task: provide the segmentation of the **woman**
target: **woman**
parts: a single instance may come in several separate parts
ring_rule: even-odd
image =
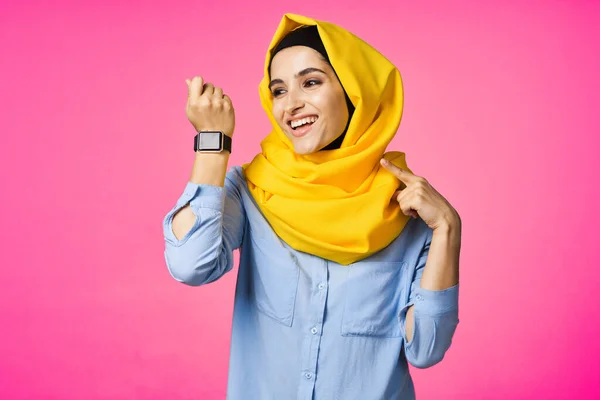
[[[273,124],[273,131],[262,141],[262,152],[250,163],[226,172],[229,154],[226,150],[215,152],[197,151],[192,174],[176,206],[164,217],[165,259],[173,278],[194,287],[215,281],[233,268],[233,250],[241,249],[235,298],[227,399],[414,399],[415,393],[407,362],[422,369],[440,362],[450,345],[458,320],[458,266],[461,224],[457,212],[428,182],[407,169],[403,152],[383,153],[399,126],[402,109],[402,85],[398,70],[371,46],[339,26],[294,14],[284,15],[269,48],[259,92],[264,109]],[[220,131],[231,138],[234,131],[234,113],[230,98],[219,88],[196,77],[188,81],[187,115],[197,131]]]

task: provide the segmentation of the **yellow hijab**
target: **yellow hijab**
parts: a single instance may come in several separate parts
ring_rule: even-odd
[[[348,31],[334,24],[288,13],[283,16],[267,52],[263,78],[258,86],[262,105],[273,126],[273,130],[261,143],[262,153],[243,166],[249,189],[265,217],[277,235],[294,249],[347,265],[367,257],[389,245],[400,233],[410,218],[402,213],[397,202],[391,200],[400,183],[392,174],[380,167],[379,161],[399,127],[403,106],[403,91],[401,77],[397,68],[374,48]],[[268,87],[271,52],[290,31],[305,25],[316,25],[332,65],[355,108],[346,136],[340,148],[303,155],[296,154],[290,141],[279,127],[272,113],[272,96]],[[384,157],[400,167],[408,170],[403,152],[387,152]]]

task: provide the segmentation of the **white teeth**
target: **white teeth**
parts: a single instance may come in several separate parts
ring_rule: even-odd
[[[316,121],[317,119],[317,117],[307,117],[300,120],[296,120],[291,122],[291,127],[294,128],[298,127],[307,123],[312,123]]]

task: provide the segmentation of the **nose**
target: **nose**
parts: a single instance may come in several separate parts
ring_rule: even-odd
[[[304,101],[301,91],[294,88],[290,88],[286,96],[285,112],[290,115],[293,115],[297,109],[304,107]]]

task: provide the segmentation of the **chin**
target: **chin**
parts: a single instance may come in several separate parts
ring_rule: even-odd
[[[299,155],[305,155],[318,152],[319,151],[335,140],[335,137],[331,139],[328,138],[328,135],[322,133],[322,131],[313,131],[302,137],[296,137],[286,132],[286,135],[291,142],[295,153]]]
[[[315,138],[305,137],[303,138],[296,138],[292,139],[292,143],[296,154],[303,155],[314,153],[318,151],[326,145],[321,145],[320,141],[316,141]]]
[[[295,145],[294,146],[294,151],[296,154],[303,155],[310,154],[315,152],[319,149],[313,146],[309,147],[300,145],[301,146]]]

